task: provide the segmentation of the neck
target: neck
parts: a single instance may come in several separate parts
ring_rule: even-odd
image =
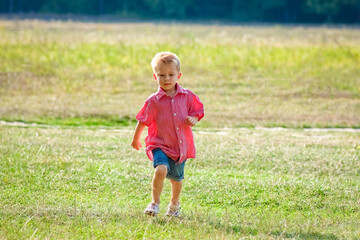
[[[168,96],[173,97],[175,95],[176,91],[175,87],[174,89],[168,90],[164,90]]]

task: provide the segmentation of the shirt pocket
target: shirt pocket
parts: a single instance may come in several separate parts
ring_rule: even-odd
[[[179,120],[182,125],[186,125],[187,124],[186,122],[186,118],[189,114],[188,104],[187,106],[186,102],[182,101],[181,101],[179,105],[177,106],[177,110],[179,113]]]

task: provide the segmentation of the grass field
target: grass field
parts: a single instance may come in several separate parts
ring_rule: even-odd
[[[157,87],[152,77],[150,62],[155,53],[159,51],[168,50],[176,52],[181,59],[183,76],[180,83],[198,94],[206,106],[207,116],[200,126],[207,127],[270,126],[297,127],[360,127],[360,29],[305,27],[263,27],[213,26],[139,23],[119,24],[104,24],[64,22],[18,21],[3,21],[0,24],[0,118],[4,120],[75,125],[81,125],[84,118],[87,126],[93,124],[122,125],[130,124],[143,102]]]
[[[80,23],[76,22],[12,21],[0,20],[0,239],[285,239],[360,239],[360,135],[358,130],[360,123],[360,30],[356,28],[305,27],[301,26],[228,26],[177,24],[126,23]],[[142,211],[150,201],[152,167],[144,152],[131,149],[130,144],[135,124],[134,117],[144,101],[157,87],[151,76],[150,60],[155,53],[164,50],[175,51],[181,59],[183,76],[179,83],[198,94],[205,105],[205,117],[194,129],[198,158],[187,162],[183,192],[181,198],[183,215],[178,219],[164,217],[169,198],[170,185],[166,182],[163,194],[160,215],[155,218],[144,216]],[[329,127],[333,129],[307,129],[312,127]]]
[[[142,239],[282,239],[286,238],[305,239],[360,239],[360,146],[360,137],[358,133],[335,132],[317,132],[302,130],[289,130],[277,131],[250,129],[207,130],[195,131],[198,150],[198,159],[188,161],[182,197],[183,215],[180,219],[170,219],[163,216],[169,200],[169,183],[165,183],[161,215],[155,219],[144,216],[142,212],[150,200],[150,184],[152,176],[151,162],[146,159],[143,151],[138,152],[129,147],[132,128],[115,129],[11,127],[2,126],[0,130],[0,179],[1,183],[0,224],[1,237],[9,239],[68,239],[91,238]]]

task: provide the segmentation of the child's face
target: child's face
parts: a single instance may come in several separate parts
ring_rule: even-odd
[[[165,92],[170,93],[174,91],[175,91],[175,87],[177,80],[181,77],[181,73],[178,70],[175,63],[174,62],[168,63],[164,63],[160,62],[154,69],[154,77],[156,81],[157,81],[159,85]]]

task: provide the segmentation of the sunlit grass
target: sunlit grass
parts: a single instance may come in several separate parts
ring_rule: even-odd
[[[263,239],[284,238],[307,239],[356,239],[360,233],[359,148],[360,139],[358,133],[334,132],[315,132],[300,130],[274,131],[251,129],[196,130],[195,135],[197,146],[198,158],[187,162],[183,191],[181,199],[183,215],[180,219],[170,219],[163,216],[169,200],[170,187],[166,181],[159,218],[153,219],[143,216],[142,212],[150,200],[152,166],[143,151],[138,152],[130,148],[132,128],[112,129],[67,128],[63,129],[30,127],[26,128],[2,126],[0,130],[0,228],[1,236],[7,239],[30,238],[88,238],[173,239],[228,239],[251,238]]]
[[[49,22],[39,21],[10,21],[0,20],[0,120],[25,122],[24,127],[0,125],[0,239],[77,239],[82,238],[149,239],[358,239],[360,235],[360,164],[360,138],[358,132],[318,132],[299,129],[265,130],[253,126],[314,127],[360,127],[360,31],[355,28],[260,26],[225,26],[185,24]],[[169,184],[165,184],[160,215],[155,219],[144,216],[142,212],[150,200],[152,166],[143,151],[137,152],[130,147],[135,115],[147,97],[157,89],[149,64],[154,53],[165,50],[173,51],[181,57],[183,76],[179,83],[198,94],[205,105],[205,118],[194,128],[197,147],[197,159],[187,161],[183,192],[181,199],[183,215],[179,220],[163,217],[169,198]]]
[[[175,24],[104,24],[64,22],[22,21],[0,21],[0,118],[10,120],[53,122],[51,119],[87,118],[88,122],[99,116],[104,116],[105,120],[111,118],[133,118],[145,99],[157,89],[149,64],[154,54],[159,51],[168,50],[176,52],[181,57],[183,76],[179,83],[198,94],[205,104],[207,114],[201,126],[223,127],[246,126],[252,125],[298,127],[310,126],[315,127],[359,127],[360,119],[360,77],[360,50],[359,45],[360,33],[358,29],[315,27],[288,27],[210,26]]]

